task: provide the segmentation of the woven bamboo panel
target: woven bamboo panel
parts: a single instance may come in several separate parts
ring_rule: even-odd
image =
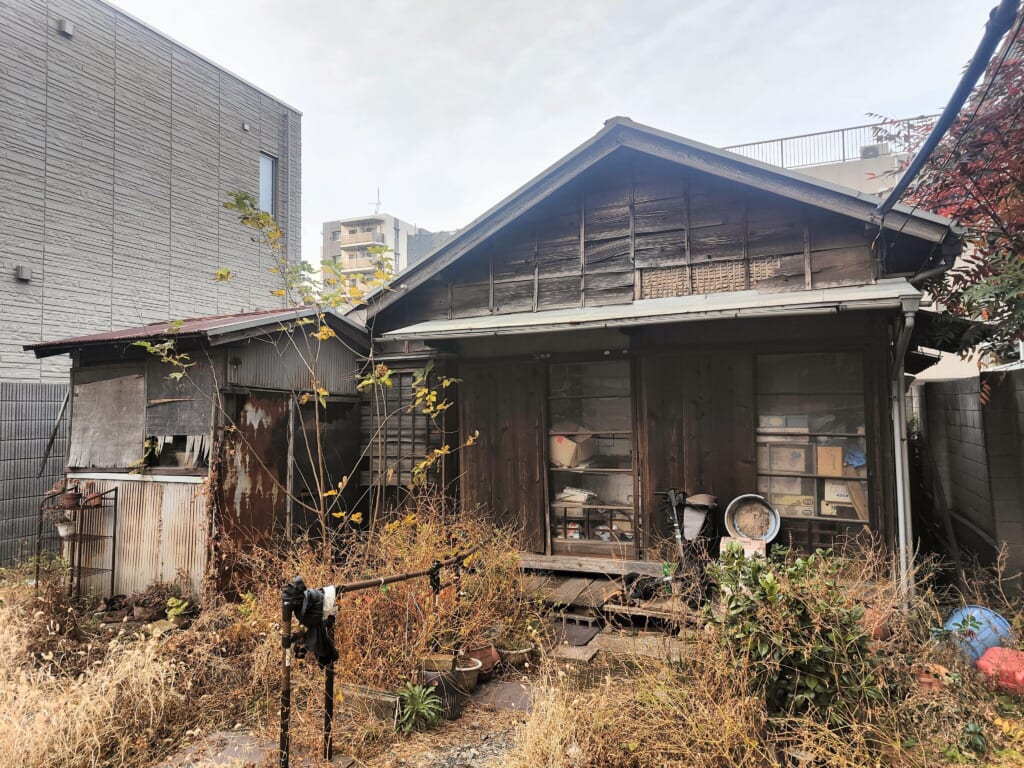
[[[672,267],[643,269],[641,295],[643,299],[740,291],[747,289],[747,271],[749,263],[750,285],[778,274],[781,260],[776,256],[766,256],[745,260],[733,260]]]

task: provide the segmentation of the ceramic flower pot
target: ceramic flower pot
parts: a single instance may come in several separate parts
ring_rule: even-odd
[[[493,644],[488,643],[469,646],[465,650],[463,655],[481,660],[481,666],[479,676],[479,680],[486,681],[492,677],[495,668],[500,661],[500,657],[496,648]]]
[[[483,662],[479,659],[473,658],[465,655],[461,655],[457,657],[453,674],[457,685],[460,691],[467,694],[471,692],[476,687]]]
[[[505,666],[516,667],[525,665],[529,660],[535,648],[531,642],[525,645],[517,648],[509,649],[503,649],[499,648],[498,652],[501,662]]]

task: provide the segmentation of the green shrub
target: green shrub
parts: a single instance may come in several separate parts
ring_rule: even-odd
[[[397,726],[401,732],[408,733],[414,730],[424,730],[435,725],[440,719],[442,712],[442,702],[437,692],[431,687],[417,685],[407,682],[399,692],[400,710]]]
[[[859,707],[884,697],[862,621],[864,609],[851,598],[837,581],[844,563],[827,550],[805,557],[795,557],[785,550],[778,551],[769,558],[745,558],[739,548],[730,548],[710,570],[722,592],[722,606],[708,611],[709,619],[721,630],[737,662],[746,670],[752,691],[764,695],[770,714],[816,714],[835,724],[849,723]]]

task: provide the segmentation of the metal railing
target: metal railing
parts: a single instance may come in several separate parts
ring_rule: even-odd
[[[879,122],[829,131],[798,135],[759,142],[729,146],[724,149],[755,160],[789,169],[828,164],[911,151],[911,146],[899,146],[902,142],[885,141],[880,135],[907,137],[924,133],[923,129],[934,123],[937,116],[929,115],[888,122]]]
[[[365,232],[349,233],[343,230],[340,241],[342,245],[379,244],[385,244],[385,239],[384,234],[379,232]]]

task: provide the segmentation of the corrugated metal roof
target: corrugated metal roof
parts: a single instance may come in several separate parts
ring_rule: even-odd
[[[455,338],[570,330],[584,328],[620,327],[720,318],[816,314],[863,309],[902,308],[915,311],[923,294],[902,278],[889,278],[864,286],[847,286],[767,294],[751,291],[640,300],[628,304],[504,314],[461,319],[428,321],[384,333],[383,338],[397,340]]]
[[[23,346],[26,351],[35,351],[38,357],[60,354],[76,347],[117,343],[154,338],[164,338],[172,335],[178,338],[196,336],[211,338],[258,328],[315,314],[318,309],[311,307],[291,307],[193,318],[181,320],[166,320],[139,326],[33,344]],[[365,334],[364,328],[354,320],[332,312],[327,317],[349,327],[350,331]]]

